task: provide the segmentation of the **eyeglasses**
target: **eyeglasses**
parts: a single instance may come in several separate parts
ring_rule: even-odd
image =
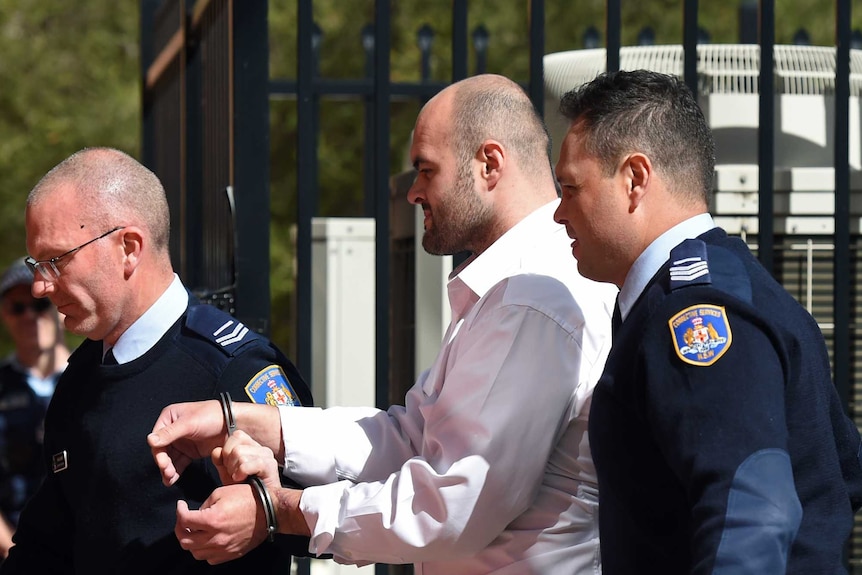
[[[15,302],[9,303],[6,309],[7,313],[12,316],[22,316],[28,309],[33,311],[37,315],[45,312],[52,306],[51,302],[47,299],[34,299],[31,303]]]
[[[116,231],[124,229],[125,226],[118,226],[93,239],[86,242],[56,257],[45,260],[36,261],[31,257],[26,257],[24,261],[30,268],[34,274],[37,272],[41,275],[43,279],[52,282],[57,280],[60,276],[60,271],[56,265],[60,260],[69,256],[88,245],[101,239]]]

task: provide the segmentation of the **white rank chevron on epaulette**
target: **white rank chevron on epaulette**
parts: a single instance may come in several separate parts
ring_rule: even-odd
[[[712,283],[708,266],[708,254],[705,242],[698,239],[687,239],[670,251],[670,257],[671,265],[669,269],[670,289],[673,290],[694,285],[707,285]]]
[[[670,269],[670,277],[672,281],[679,282],[689,282],[709,274],[708,263],[699,257],[690,257],[674,261]]]
[[[234,343],[241,341],[249,331],[247,327],[242,323],[229,320],[218,329],[212,335],[216,338],[215,341],[224,347],[226,347]],[[230,331],[222,334],[231,327],[236,322],[236,326]]]

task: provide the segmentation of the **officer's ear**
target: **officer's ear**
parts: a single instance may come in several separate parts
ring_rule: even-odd
[[[124,260],[124,270],[126,277],[130,276],[141,262],[141,258],[145,243],[143,231],[139,227],[133,226],[128,226],[121,230],[121,237]]]
[[[624,177],[627,183],[627,191],[629,199],[629,211],[634,212],[647,195],[653,176],[653,169],[649,157],[641,153],[632,153],[623,162],[622,168]]]

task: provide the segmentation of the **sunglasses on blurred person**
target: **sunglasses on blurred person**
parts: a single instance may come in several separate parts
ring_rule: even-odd
[[[21,302],[10,302],[4,305],[5,310],[9,315],[18,316],[25,314],[28,309],[33,311],[37,315],[45,312],[52,306],[51,302],[47,299],[35,299],[29,303]]]

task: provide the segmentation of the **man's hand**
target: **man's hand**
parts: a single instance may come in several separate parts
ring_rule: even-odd
[[[278,465],[271,449],[259,444],[243,431],[237,430],[232,436],[228,438],[223,447],[216,447],[212,452],[212,460],[218,470],[220,478],[223,484],[230,484],[244,482],[250,475],[257,475],[262,481],[271,494],[281,487]]]
[[[182,548],[188,550],[197,560],[204,560],[213,565],[223,563],[240,557],[261,544],[267,537],[267,525],[262,505],[253,487],[247,484],[235,484],[217,488],[203,504],[199,510],[189,510],[186,501],[178,501],[175,534]],[[311,532],[299,507],[302,491],[278,487],[271,494],[279,521],[278,532],[309,536]]]
[[[147,440],[166,486],[173,485],[192,460],[211,456],[213,449],[223,446],[228,436],[222,408],[218,400],[172,404],[164,408]],[[256,441],[269,448],[278,457],[284,458],[279,412],[278,408],[267,405],[257,405],[244,402],[233,403],[233,411],[237,426]]]
[[[178,500],[175,533],[182,548],[188,550],[197,560],[204,560],[213,565],[232,560],[242,556],[262,543],[267,538],[267,529],[263,512],[253,487],[247,484],[237,484],[217,488],[203,504],[199,510],[189,510],[187,502]]]
[[[215,447],[223,445],[227,437],[223,413],[219,402],[214,400],[173,404],[164,408],[147,440],[166,486],[171,486],[178,480],[181,474],[192,460],[209,457]]]

